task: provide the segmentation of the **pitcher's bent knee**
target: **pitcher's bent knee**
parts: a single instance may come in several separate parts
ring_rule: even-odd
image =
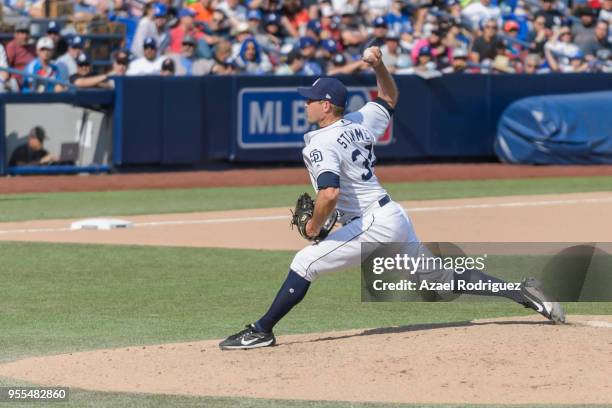
[[[295,256],[290,266],[290,268],[302,277],[311,282],[317,277],[318,273],[314,264],[316,260],[319,256],[311,249],[315,246],[309,246],[299,251]]]

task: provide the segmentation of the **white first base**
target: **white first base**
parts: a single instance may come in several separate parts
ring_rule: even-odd
[[[72,222],[70,228],[72,230],[86,229],[103,230],[108,230],[118,228],[128,228],[132,227],[132,223],[129,221],[119,219],[105,218],[93,218]]]

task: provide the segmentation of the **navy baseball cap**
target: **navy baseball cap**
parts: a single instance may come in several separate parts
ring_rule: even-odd
[[[347,90],[344,84],[336,78],[323,77],[316,80],[311,87],[299,87],[297,90],[298,94],[308,99],[315,100],[325,100],[329,101],[334,105],[342,107],[345,107],[347,99]]]
[[[264,21],[266,26],[267,25],[278,25],[280,24],[278,15],[274,13],[271,13],[266,15]]]
[[[321,42],[321,44],[322,48],[327,51],[333,54],[337,52],[337,44],[335,40],[331,39],[327,39]]]
[[[252,9],[248,11],[247,16],[247,20],[261,20],[262,18],[262,14],[260,10],[256,9]]]
[[[424,46],[419,49],[418,54],[419,58],[421,56],[430,56],[432,55],[432,51],[430,47],[428,46]]]
[[[307,29],[311,30],[315,33],[318,34],[321,32],[322,28],[321,23],[317,20],[310,20],[307,24]]]
[[[333,56],[332,61],[332,62],[334,66],[342,66],[346,64],[346,59],[344,55],[342,54],[337,54]]]
[[[91,63],[89,59],[85,53],[82,53],[77,57],[76,62],[78,66],[86,66],[91,65]]]
[[[373,26],[377,28],[382,28],[380,27],[386,28],[387,26],[387,24],[384,17],[380,16],[378,17],[376,17],[373,22]]]
[[[155,39],[154,38],[149,36],[150,37],[146,37],[143,43],[143,48],[152,48],[156,49],[157,48],[157,44]]]
[[[302,36],[299,40],[299,45],[300,49],[302,49],[311,46],[315,46],[316,42],[316,41],[314,38],[307,36],[303,37]]]
[[[82,49],[83,47],[83,40],[81,36],[77,35],[75,36],[73,36],[69,41],[69,46],[72,48]]]
[[[47,33],[51,33],[58,34],[60,33],[60,28],[57,22],[55,21],[50,21],[47,28]]]

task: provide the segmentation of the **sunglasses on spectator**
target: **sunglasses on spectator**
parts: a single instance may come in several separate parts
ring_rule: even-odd
[[[49,48],[41,48],[38,50],[45,51],[49,51],[49,52],[53,50]]]
[[[486,25],[485,28],[491,29],[495,29],[493,30],[497,29],[497,26],[495,25]]]
[[[537,65],[533,64],[526,64],[526,68],[537,68]]]

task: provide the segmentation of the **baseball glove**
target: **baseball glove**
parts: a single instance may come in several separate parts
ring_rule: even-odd
[[[324,224],[317,236],[313,237],[309,236],[306,232],[306,226],[308,222],[314,214],[315,202],[308,193],[304,193],[298,197],[294,211],[292,211],[291,225],[292,229],[294,225],[297,227],[298,231],[302,237],[310,241],[318,242],[326,238],[334,226],[338,218],[338,214],[336,210],[333,211]]]

